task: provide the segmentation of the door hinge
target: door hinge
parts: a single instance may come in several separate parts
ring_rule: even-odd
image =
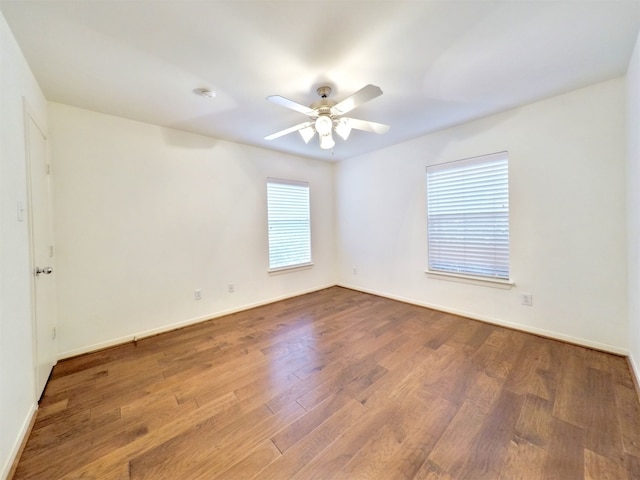
[[[57,336],[57,330],[55,326],[53,329],[52,339],[53,338],[55,340]]]
[[[51,245],[49,247],[49,257],[53,257],[54,255],[54,247],[55,246]]]
[[[47,175],[51,175],[51,166],[50,164],[46,164],[46,173]]]
[[[25,209],[24,204],[22,201],[18,201],[17,204],[17,221],[22,222],[24,219],[24,215]]]

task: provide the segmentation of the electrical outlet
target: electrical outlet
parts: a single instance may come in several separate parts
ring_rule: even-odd
[[[234,284],[228,284],[228,293],[234,293],[235,289]]]
[[[194,296],[195,300],[201,300],[202,298],[202,294],[201,289],[196,289],[194,292]]]
[[[532,294],[530,293],[523,293],[521,297],[522,299],[522,305],[528,306],[532,306]]]

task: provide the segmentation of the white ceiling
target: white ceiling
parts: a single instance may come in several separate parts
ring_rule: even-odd
[[[640,24],[640,0],[401,1],[295,0],[266,1],[106,0],[82,1],[42,0],[0,0],[0,7],[48,100],[105,113],[294,154],[333,161],[368,152],[449,126],[625,74]],[[305,116],[264,100],[267,95],[277,94],[307,105],[317,100],[316,87],[327,84],[333,87],[332,98],[338,101],[370,83],[380,86],[385,93],[351,112],[348,116],[390,124],[391,130],[383,136],[355,130],[346,142],[337,137],[334,152],[320,150],[316,138],[307,145],[296,132],[268,142],[262,137],[306,120]],[[211,101],[195,95],[193,90],[204,87],[214,89],[218,96]]]

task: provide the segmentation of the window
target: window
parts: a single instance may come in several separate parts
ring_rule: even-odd
[[[284,180],[268,179],[267,184],[268,226],[269,256],[269,270],[276,270],[307,265],[311,264],[310,218],[309,197],[309,183]]]
[[[509,280],[509,214],[508,161],[507,152],[493,154],[427,167],[428,265],[429,272],[436,272],[486,277],[502,280]]]

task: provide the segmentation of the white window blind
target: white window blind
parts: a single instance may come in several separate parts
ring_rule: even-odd
[[[428,270],[433,271],[509,280],[509,201],[507,152],[493,154],[427,167],[428,257]]]
[[[310,216],[309,197],[309,183],[284,180],[268,179],[267,184],[268,224],[269,258],[269,269],[274,270],[311,264]]]

